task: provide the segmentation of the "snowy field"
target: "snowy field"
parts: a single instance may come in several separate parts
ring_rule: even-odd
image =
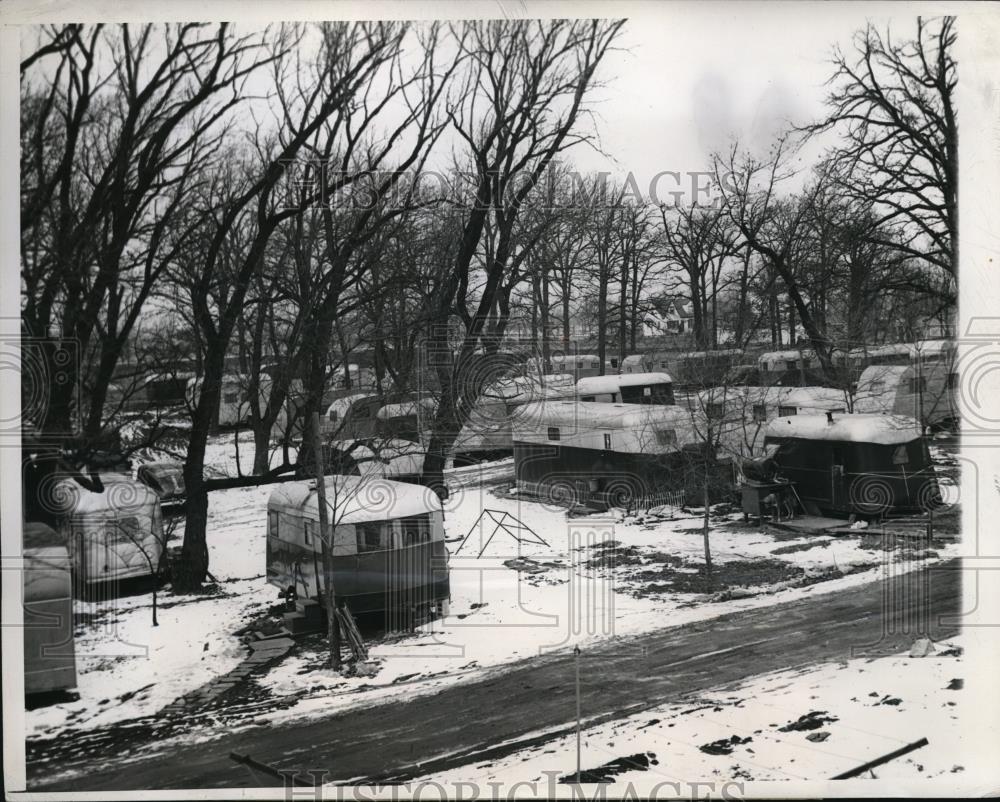
[[[625,518],[621,513],[568,519],[564,508],[511,497],[505,491],[456,482],[445,506],[452,596],[449,615],[408,635],[384,637],[370,643],[369,663],[355,676],[336,675],[323,666],[325,654],[320,638],[308,639],[266,675],[254,679],[269,695],[296,703],[257,716],[255,724],[326,714],[336,709],[438,690],[446,684],[477,678],[512,661],[613,636],[626,636],[818,594],[838,592],[923,563],[957,555],[957,544],[907,558],[904,550],[884,551],[861,533],[834,537],[767,534],[734,514],[713,516],[711,542],[719,586],[705,593],[698,570],[704,558],[700,515],[677,513],[675,518]],[[209,513],[210,570],[217,581],[198,596],[175,596],[167,590],[160,593],[159,627],[151,627],[151,598],[148,592],[89,608],[77,632],[79,699],[27,712],[28,737],[52,737],[70,728],[84,730],[153,713],[216,676],[234,668],[248,650],[235,633],[277,603],[277,590],[264,582],[266,503],[273,486],[212,492]],[[231,437],[213,443],[211,463],[220,473],[235,474]],[[252,458],[252,444],[245,441],[244,469]],[[479,520],[484,509],[494,510],[492,520]],[[508,526],[490,537],[499,519]],[[532,531],[515,529],[512,517]]]
[[[935,653],[922,657],[900,656],[853,660],[763,675],[731,687],[723,687],[599,726],[587,726],[585,710],[581,739],[581,769],[585,782],[609,781],[608,797],[617,797],[628,784],[647,790],[658,783],[685,782],[692,778],[745,781],[830,779],[926,736],[928,745],[864,773],[861,777],[900,781],[955,776],[955,785],[966,782],[967,760],[983,754],[969,740],[964,707],[962,637],[935,646]],[[509,788],[514,782],[546,783],[576,777],[576,738],[573,734],[517,751],[495,762],[471,764],[426,778],[447,786],[453,782],[500,783]]]

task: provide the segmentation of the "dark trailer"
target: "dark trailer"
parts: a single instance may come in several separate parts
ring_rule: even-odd
[[[596,503],[611,506],[628,506],[661,493],[681,489],[683,485],[683,471],[679,463],[685,445],[696,441],[690,414],[678,406],[548,401],[525,405],[513,419],[514,461],[518,489],[560,503]]]
[[[893,415],[830,413],[826,415],[805,415],[777,418],[768,425],[764,445],[778,447],[772,453],[781,473],[794,483],[798,495],[807,509],[811,506],[824,513],[845,517],[853,514],[869,517],[887,514],[916,512],[933,508],[940,498],[936,476],[917,422],[911,418]]]

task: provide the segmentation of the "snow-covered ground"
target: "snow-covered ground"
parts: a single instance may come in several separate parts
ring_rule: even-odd
[[[612,783],[607,796],[618,798],[629,782],[640,796],[658,783],[732,779],[743,781],[829,779],[925,737],[929,744],[865,773],[863,777],[898,781],[963,774],[984,752],[969,742],[968,729],[962,726],[964,667],[960,647],[964,637],[935,645],[936,653],[923,657],[899,656],[846,661],[759,676],[735,686],[720,688],[597,726],[588,726],[584,710],[580,765],[587,782],[599,774]],[[576,736],[570,735],[547,741],[488,763],[473,763],[429,778],[447,787],[454,782],[497,783],[509,788],[515,782],[540,783],[544,788],[551,778],[571,778],[576,772]]]
[[[838,592],[878,578],[882,570],[904,571],[918,563],[864,543],[863,535],[819,536],[771,535],[728,514],[713,517],[711,543],[718,579],[734,586],[757,579],[765,584],[724,594],[699,592],[697,568],[704,559],[700,516],[678,513],[674,519],[623,519],[622,514],[568,518],[563,508],[497,494],[472,482],[455,486],[445,508],[450,554],[451,605],[448,617],[426,625],[413,635],[387,638],[371,643],[368,671],[359,676],[341,676],[323,668],[324,651],[318,639],[306,642],[257,682],[275,697],[295,698],[295,705],[258,716],[256,723],[325,714],[336,708],[438,690],[445,684],[476,678],[487,670],[549,650],[614,636],[626,636],[816,594]],[[51,737],[68,728],[85,729],[150,714],[236,665],[247,651],[234,633],[277,602],[277,591],[264,580],[266,505],[271,486],[212,492],[210,499],[209,539],[210,569],[218,584],[199,597],[161,593],[158,628],[151,627],[150,594],[127,597],[96,608],[94,619],[78,628],[78,699],[28,712],[28,736]],[[209,463],[222,473],[235,474],[231,435],[213,443]],[[953,557],[957,546],[948,546],[928,558]],[[241,441],[246,447],[244,470],[252,457],[252,443]],[[532,531],[515,529],[516,521]]]

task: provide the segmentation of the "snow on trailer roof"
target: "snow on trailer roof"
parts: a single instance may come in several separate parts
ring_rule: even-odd
[[[365,393],[355,393],[337,398],[331,403],[327,409],[327,415],[334,411],[339,413],[348,411],[352,405],[362,400],[377,397],[373,394]]]
[[[620,388],[630,386],[638,386],[658,384],[671,384],[673,380],[669,374],[662,372],[645,372],[641,373],[622,374],[588,377],[581,378],[576,384],[577,393],[583,395],[610,393],[618,392]]]
[[[483,397],[488,400],[501,400],[512,403],[544,397],[569,395],[573,392],[576,384],[574,375],[566,373],[525,376],[501,381],[483,391]]]
[[[764,352],[758,357],[758,361],[771,360],[787,360],[803,358],[811,358],[815,355],[812,349],[805,348],[801,349],[792,349],[768,352]]]
[[[54,494],[55,502],[63,513],[73,515],[91,513],[126,512],[137,513],[146,511],[158,502],[158,497],[153,490],[146,485],[123,474],[99,474],[103,488],[101,493],[90,491],[72,479],[64,479],[57,483]]]
[[[777,418],[768,425],[766,438],[794,438],[812,440],[847,442],[862,442],[880,445],[895,445],[908,443],[920,437],[919,423],[914,419],[895,415],[857,413],[835,415],[832,423],[824,415],[806,415]]]
[[[426,411],[432,411],[436,410],[437,402],[431,398],[424,398],[417,401],[411,401],[384,405],[377,412],[376,417],[382,420],[417,415],[419,407]]]
[[[917,342],[915,350],[923,357],[942,354],[956,349],[956,345],[953,340],[943,339],[937,339],[935,340],[925,340]]]
[[[835,405],[842,408],[846,406],[847,399],[844,391],[834,388],[813,386],[795,387],[783,388],[788,391],[780,399],[785,405],[803,407],[819,406],[824,409],[827,405]]]
[[[431,489],[424,486],[380,478],[348,475],[327,475],[325,479],[326,501],[330,511],[330,522],[335,525],[388,520],[441,511],[441,500]],[[315,479],[285,483],[276,488],[269,497],[268,507],[289,507],[305,513],[319,515],[318,498]]]
[[[614,403],[602,404],[587,404],[574,401],[542,401],[524,405],[514,417],[514,433],[532,423],[538,425],[596,427],[608,429],[632,429],[646,424],[687,422],[690,418],[686,410],[676,406]]]

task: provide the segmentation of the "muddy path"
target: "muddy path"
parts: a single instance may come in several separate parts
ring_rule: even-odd
[[[229,733],[208,742],[158,749],[139,732],[126,751],[110,743],[56,764],[28,765],[28,789],[84,791],[218,787],[259,787],[263,781],[229,759],[230,752],[247,755],[276,769],[302,773],[315,770],[328,782],[401,782],[470,763],[500,758],[529,744],[558,737],[574,726],[573,655],[563,650],[515,663],[500,671],[404,702],[364,706],[279,727],[254,727]],[[674,627],[666,619],[662,630],[634,638],[611,640],[587,651],[581,665],[584,725],[608,721],[766,672],[859,656],[897,653],[923,634],[939,641],[955,634],[960,605],[960,564],[950,561],[839,593],[831,593]]]

